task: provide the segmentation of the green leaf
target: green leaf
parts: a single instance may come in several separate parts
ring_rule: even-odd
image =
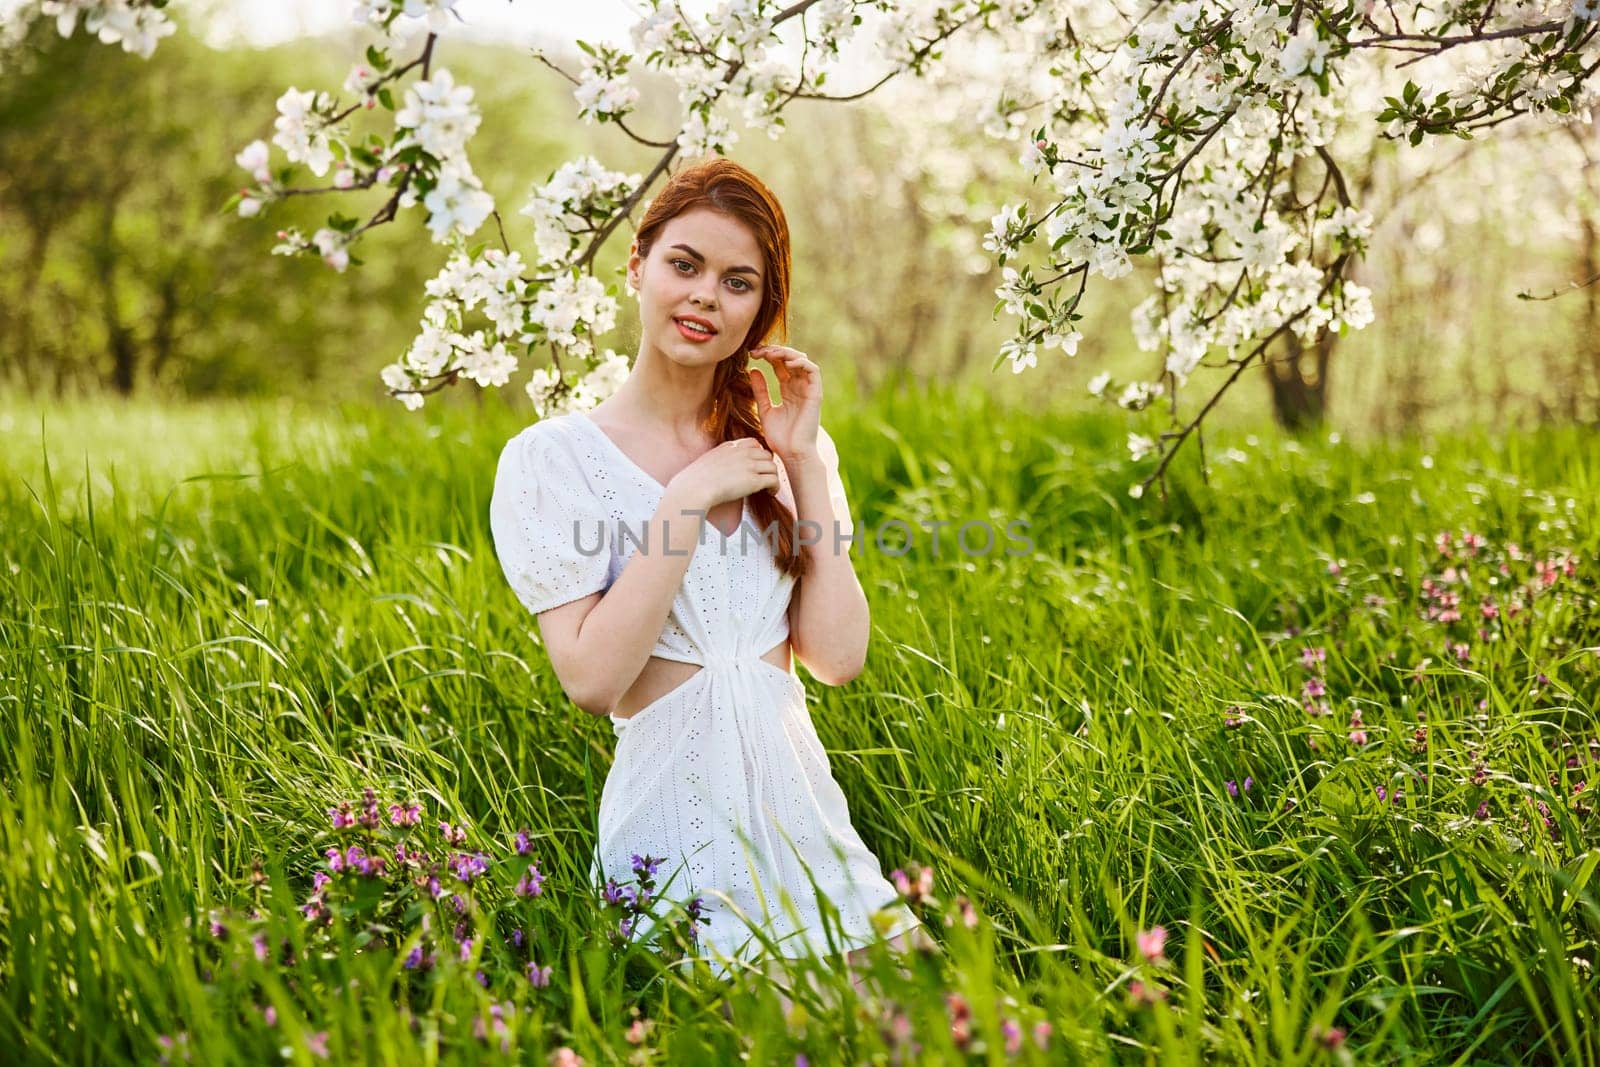
[[[381,105],[386,109],[393,111],[395,107],[392,94],[388,86],[384,86],[377,92],[376,97]]]

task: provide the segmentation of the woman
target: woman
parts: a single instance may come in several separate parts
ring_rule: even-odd
[[[791,653],[823,684],[844,685],[861,671],[869,637],[869,609],[849,556],[851,523],[833,442],[820,425],[821,377],[817,364],[795,349],[764,343],[785,334],[791,253],[784,213],[769,189],[744,167],[716,157],[675,175],[649,205],[630,249],[627,279],[638,300],[642,341],[628,380],[592,410],[548,417],[516,434],[501,455],[491,507],[494,540],[506,577],[525,607],[536,613],[551,662],[566,693],[585,711],[609,715],[619,743],[600,801],[594,878],[628,881],[637,857],[663,857],[656,891],[680,902],[699,895],[707,917],[698,942],[715,968],[764,953],[749,927],[761,925],[786,957],[845,947],[852,966],[878,933],[899,948],[918,924],[856,832],[810,718],[804,685],[791,671]],[[754,359],[772,366],[782,401],[774,406]],[[838,911],[826,921],[818,892]]]

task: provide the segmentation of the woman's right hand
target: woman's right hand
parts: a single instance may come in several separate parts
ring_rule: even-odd
[[[765,489],[776,490],[779,486],[776,457],[754,438],[738,438],[719,444],[689,464],[672,479],[666,489],[681,496],[689,506],[708,510],[726,501],[740,499]]]

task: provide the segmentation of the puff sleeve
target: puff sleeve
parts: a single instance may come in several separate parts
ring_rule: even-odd
[[[818,450],[826,474],[831,504],[841,537],[853,534],[854,526],[839,468],[840,464],[837,448],[828,432],[819,425],[818,432]]]
[[[490,503],[490,527],[495,550],[508,583],[524,607],[535,614],[607,588],[611,535],[606,515],[585,483],[578,465],[547,429],[535,424],[513,437],[501,451]]]

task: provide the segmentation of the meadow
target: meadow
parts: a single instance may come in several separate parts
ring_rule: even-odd
[[[1600,768],[1600,470],[1592,432],[1573,427],[1355,442],[1225,426],[1207,433],[1208,484],[1185,456],[1167,498],[1129,499],[1125,417],[1030,411],[931,386],[827,408],[858,528],[898,518],[919,532],[904,554],[863,550],[856,564],[873,609],[873,644],[864,674],[840,688],[805,679],[812,715],[864,839],[904,887],[942,951],[874,961],[868,996],[854,998],[833,971],[785,1017],[772,982],[673,969],[673,946],[627,939],[627,899],[599,900],[584,880],[613,733],[566,701],[494,558],[486,516],[495,456],[526,416],[494,405],[323,409],[287,402],[4,404],[0,419],[0,1046],[27,1063],[1073,1063],[1600,1063],[1595,769]],[[919,524],[1027,521],[1031,551],[969,556]]]

